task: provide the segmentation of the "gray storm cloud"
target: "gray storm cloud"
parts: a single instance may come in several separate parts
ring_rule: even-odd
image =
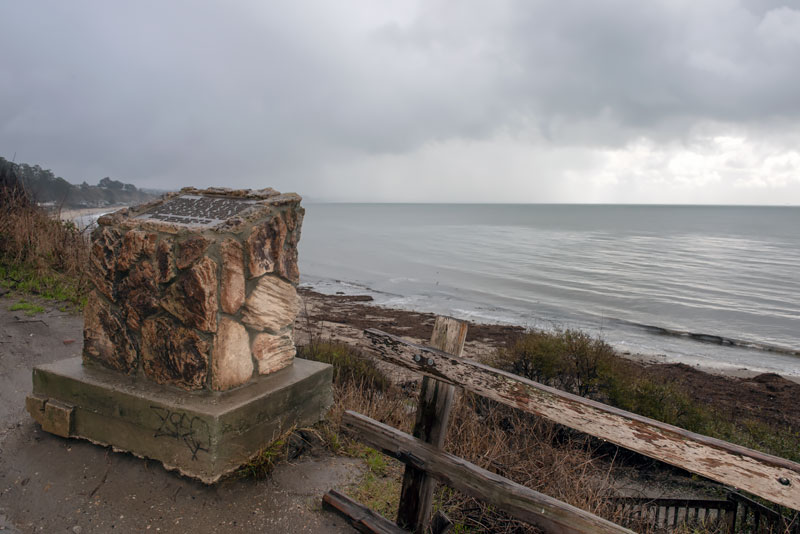
[[[109,176],[146,186],[166,188],[187,185],[274,186],[318,198],[340,200],[730,202],[800,203],[800,135],[800,10],[777,2],[710,0],[706,2],[671,1],[457,2],[384,3],[376,2],[169,2],[40,2],[6,3],[0,9],[5,24],[0,36],[0,155],[49,167],[72,182]]]

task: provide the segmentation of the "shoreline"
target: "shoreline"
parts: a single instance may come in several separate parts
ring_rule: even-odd
[[[732,378],[749,379],[763,375],[773,375],[781,377],[783,379],[800,385],[800,376],[788,375],[745,368],[721,367],[716,367],[708,365],[696,364],[691,366],[683,362],[681,365],[686,365],[704,373],[716,376]],[[617,352],[622,357],[646,365],[676,365],[677,363],[666,360],[666,355],[660,354],[648,354],[624,352]]]
[[[645,365],[670,365],[681,364],[715,376],[748,379],[764,374],[774,374],[784,379],[800,385],[800,375],[790,375],[768,370],[733,366],[717,366],[694,362],[681,361],[664,353],[634,352],[617,347],[613,347],[620,357]],[[437,314],[433,312],[421,311],[383,305],[376,303],[371,295],[339,292],[333,294],[320,292],[307,284],[300,287],[300,295],[310,295],[314,302],[325,301],[329,309],[335,302],[337,307],[351,308],[359,306],[374,310],[380,310],[380,314],[401,317],[406,329],[418,330],[418,326],[413,325],[414,317],[427,317],[431,325]],[[471,330],[479,328],[483,335],[488,335],[491,342],[482,344],[484,348],[495,350],[498,346],[495,342],[526,331],[526,327],[509,323],[489,322],[460,317],[468,322]],[[416,331],[417,335],[407,334],[422,342],[428,341],[424,331]],[[388,332],[400,335],[406,335],[402,330],[398,331],[387,330]],[[800,366],[800,357],[797,364]],[[468,341],[472,336],[468,336]]]
[[[790,377],[744,369],[720,369],[663,361],[658,355],[636,354],[617,351],[618,356],[642,366],[647,373],[661,381],[681,384],[696,401],[714,406],[738,418],[762,420],[780,426],[800,429],[800,413],[795,400],[800,397],[800,380],[796,377]],[[301,312],[295,324],[295,340],[299,346],[314,340],[338,342],[356,346],[365,344],[363,330],[367,328],[375,328],[425,344],[430,337],[436,314],[383,307],[375,304],[369,295],[329,295],[320,293],[306,287],[300,287],[299,292],[301,299]],[[525,332],[525,327],[499,324],[490,325],[470,322],[463,357],[474,360],[483,361],[509,340]],[[403,382],[417,378],[414,374],[380,361],[382,370],[388,371],[394,381]]]

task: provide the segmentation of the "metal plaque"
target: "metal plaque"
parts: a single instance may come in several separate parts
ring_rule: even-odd
[[[195,195],[180,195],[137,216],[136,219],[152,220],[189,226],[212,227],[230,218],[240,214],[258,201],[226,197],[215,197]]]

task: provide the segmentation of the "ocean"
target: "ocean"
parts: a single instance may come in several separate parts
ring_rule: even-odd
[[[743,369],[800,376],[800,207],[769,207],[610,205],[389,204],[339,204],[307,203],[300,246],[301,283],[323,293],[370,294],[378,305],[445,314],[484,323],[506,323],[545,329],[579,329],[599,336],[622,351],[651,355],[660,360],[722,369]]]

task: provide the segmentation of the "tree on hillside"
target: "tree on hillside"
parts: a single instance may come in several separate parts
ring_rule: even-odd
[[[123,190],[125,185],[127,185],[119,181],[113,180],[108,177],[105,177],[99,181],[98,186],[106,189],[117,190]]]

